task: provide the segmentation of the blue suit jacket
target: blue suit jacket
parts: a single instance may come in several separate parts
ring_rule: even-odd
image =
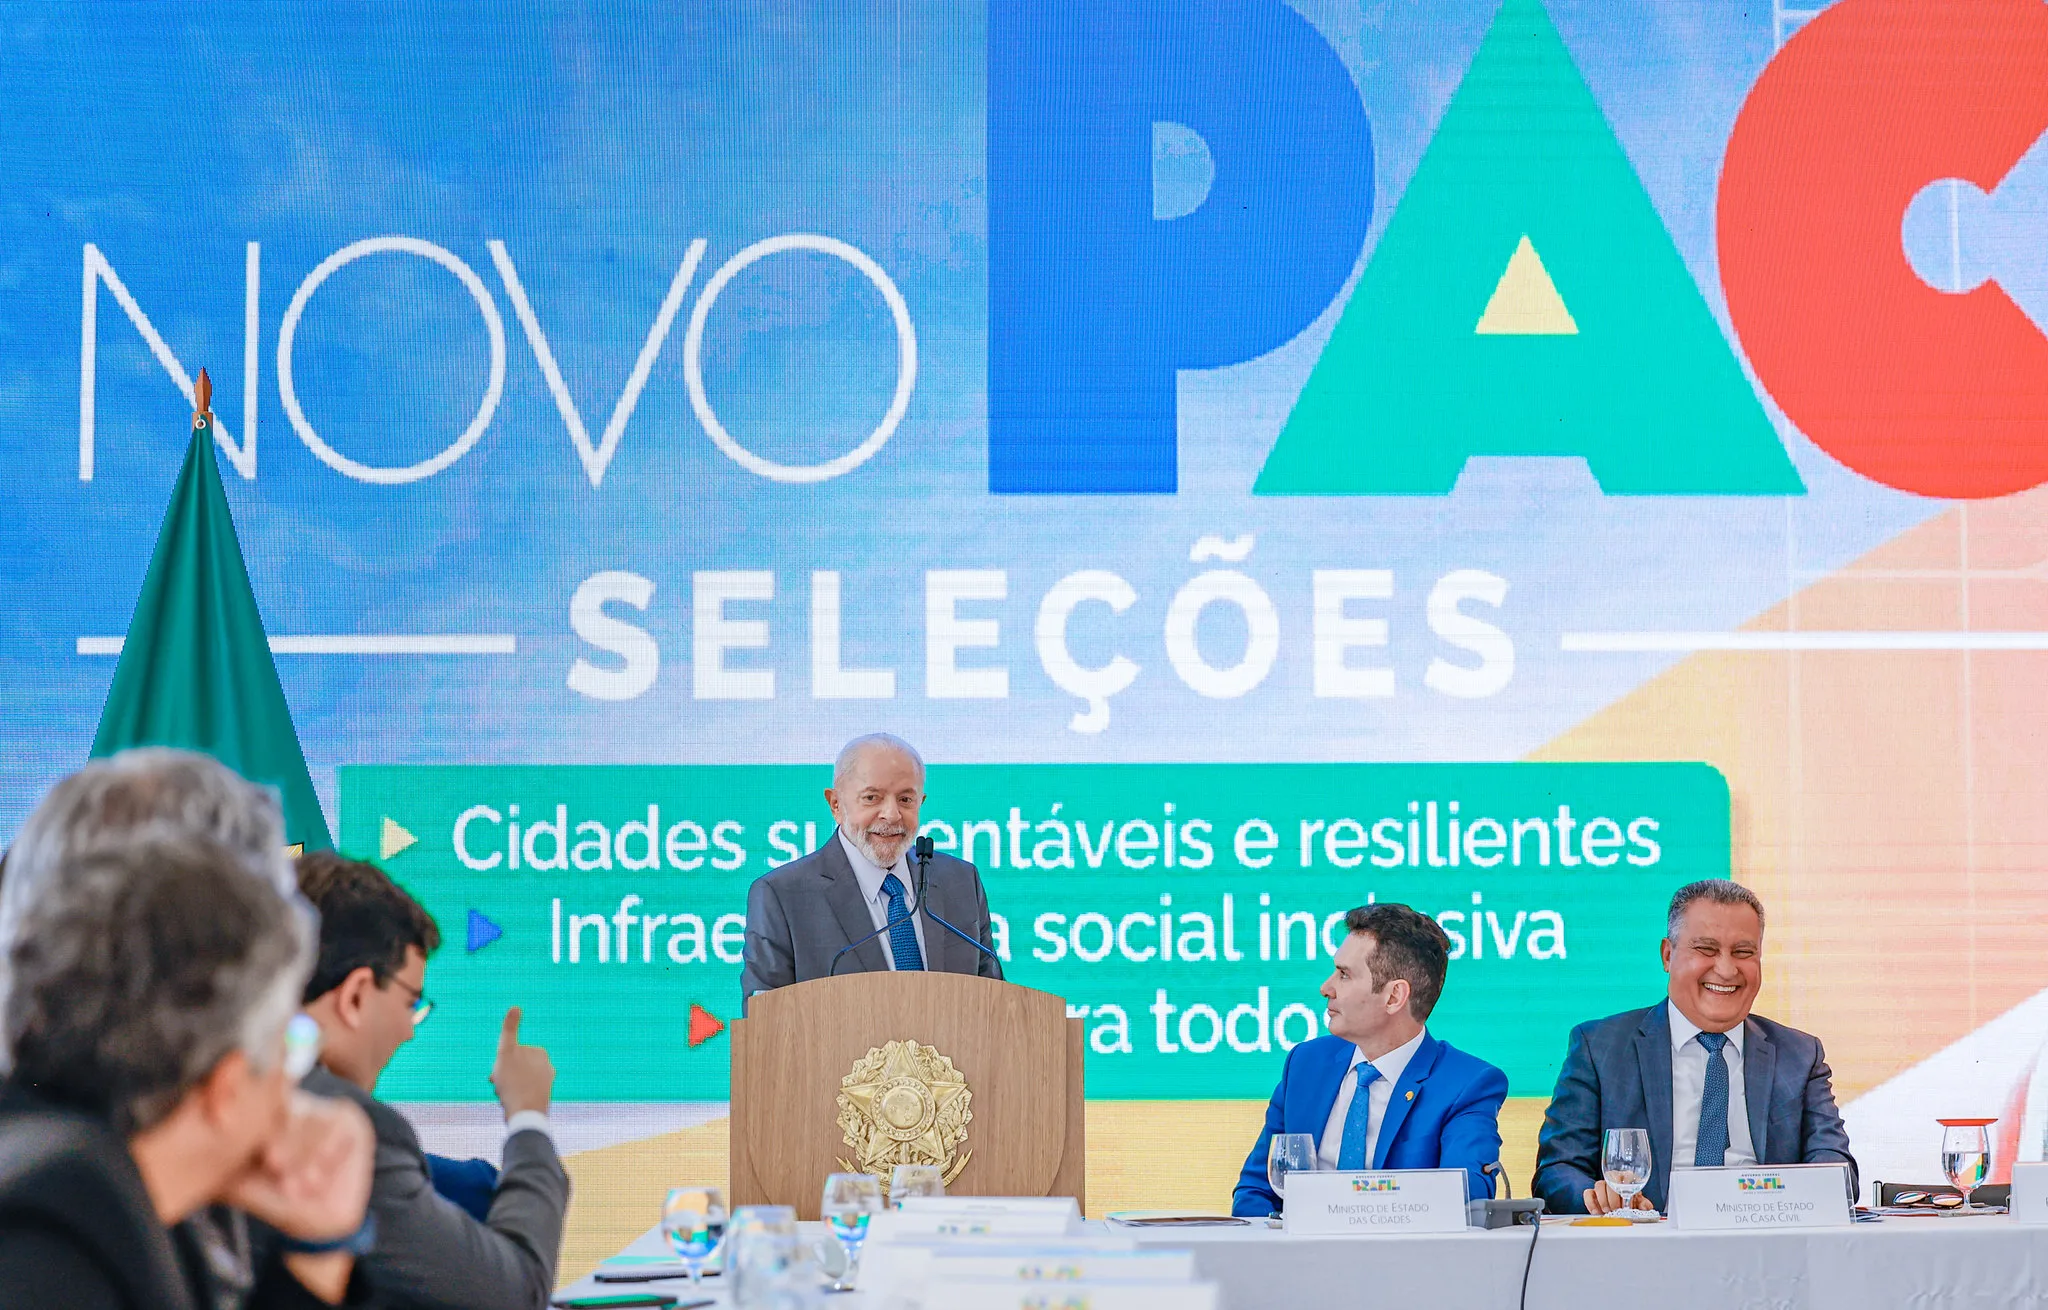
[[[1509,1087],[1503,1071],[1426,1034],[1392,1091],[1370,1165],[1374,1169],[1464,1168],[1469,1175],[1468,1195],[1475,1198],[1491,1196],[1491,1179],[1481,1171],[1501,1158],[1498,1116]],[[1246,1162],[1233,1198],[1233,1215],[1264,1216],[1281,1208],[1266,1178],[1269,1143],[1275,1133],[1308,1133],[1320,1139],[1356,1050],[1353,1043],[1337,1036],[1324,1036],[1299,1044],[1289,1054],[1266,1114],[1263,1129]]]
[[[489,1213],[500,1178],[500,1170],[486,1160],[473,1158],[459,1160],[427,1153],[425,1157],[433,1190],[459,1206],[480,1223],[488,1223]]]
[[[1673,1149],[1671,1035],[1666,1001],[1577,1026],[1571,1033],[1565,1060],[1541,1130],[1533,1193],[1545,1199],[1549,1212],[1584,1213],[1583,1194],[1600,1175],[1605,1129],[1627,1127],[1648,1128],[1652,1144],[1652,1176],[1643,1193],[1661,1210],[1666,1206]],[[1750,1134],[1760,1165],[1845,1162],[1851,1197],[1858,1192],[1857,1168],[1832,1094],[1831,1073],[1818,1038],[1753,1015],[1744,1024],[1743,1077]]]

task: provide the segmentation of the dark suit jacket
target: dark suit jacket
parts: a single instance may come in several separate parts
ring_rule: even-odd
[[[304,1089],[323,1095],[346,1097],[361,1106],[371,1119],[378,1140],[370,1206],[378,1224],[377,1250],[363,1260],[378,1290],[380,1306],[462,1310],[534,1310],[545,1305],[553,1289],[570,1181],[546,1133],[516,1132],[505,1142],[503,1170],[485,1222],[480,1223],[459,1205],[436,1193],[416,1132],[401,1114],[321,1067],[306,1078]]]
[[[170,1231],[159,1221],[125,1142],[103,1120],[52,1105],[18,1086],[0,1090],[0,1307],[63,1307],[67,1310],[210,1310],[221,1301],[222,1287],[211,1275],[197,1240],[184,1226]],[[274,1251],[257,1262],[255,1282],[242,1304],[252,1310],[304,1310],[327,1305],[296,1282]],[[358,1267],[345,1304],[366,1304],[368,1287]]]
[[[1666,1206],[1673,1148],[1671,1034],[1665,1000],[1651,1006],[1579,1025],[1571,1032],[1566,1056],[1541,1132],[1532,1194],[1546,1199],[1550,1212],[1584,1213],[1582,1194],[1600,1177],[1604,1132],[1607,1128],[1648,1128],[1652,1144],[1652,1176],[1643,1193],[1661,1210]],[[1857,1168],[1831,1089],[1831,1073],[1818,1038],[1752,1014],[1744,1025],[1743,1080],[1751,1138],[1760,1164],[1846,1163],[1850,1195],[1858,1190]]]
[[[1503,1071],[1426,1033],[1392,1091],[1370,1163],[1372,1169],[1464,1168],[1468,1174],[1468,1197],[1490,1197],[1491,1181],[1481,1170],[1500,1159],[1498,1116],[1509,1087]],[[1233,1215],[1263,1216],[1279,1210],[1279,1199],[1268,1185],[1267,1164],[1270,1140],[1275,1133],[1309,1133],[1320,1140],[1355,1051],[1354,1043],[1331,1034],[1302,1043],[1288,1053],[1280,1081],[1269,1104],[1262,1131],[1245,1163],[1233,1199]]]
[[[870,938],[839,963],[839,974],[889,969],[887,933],[872,937],[875,927],[836,828],[817,850],[757,879],[749,890],[742,986],[742,1001],[758,992],[826,976],[837,953],[851,942]],[[930,910],[991,949],[988,955],[921,913],[927,969],[1002,978],[1000,963],[994,956],[986,895],[974,865],[939,852],[930,861],[927,892]]]

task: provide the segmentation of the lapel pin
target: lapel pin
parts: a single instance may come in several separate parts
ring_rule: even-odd
[[[1406,1094],[1406,1100],[1411,1101],[1414,1099],[1415,1093],[1411,1088]]]

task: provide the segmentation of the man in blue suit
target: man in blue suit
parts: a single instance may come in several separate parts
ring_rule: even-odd
[[[1318,1167],[1345,1170],[1461,1168],[1468,1173],[1468,1196],[1491,1197],[1489,1169],[1500,1160],[1498,1116],[1509,1087],[1504,1072],[1431,1036],[1424,1026],[1443,990],[1448,962],[1448,937],[1433,919],[1404,905],[1388,903],[1355,908],[1346,915],[1347,938],[1333,959],[1333,971],[1322,987],[1330,1033],[1293,1047],[1233,1197],[1233,1215],[1264,1216],[1282,1208],[1266,1177],[1269,1145],[1275,1133],[1311,1133],[1319,1139]]]
[[[1847,1165],[1849,1195],[1857,1195],[1857,1170],[1831,1088],[1831,1073],[1818,1038],[1749,1013],[1760,986],[1764,909],[1752,891],[1728,879],[1709,879],[1682,886],[1671,900],[1661,952],[1668,979],[1668,998],[1658,1004],[1575,1027],[1540,1136],[1533,1190],[1555,1212],[1606,1214],[1620,1208],[1620,1198],[1601,1177],[1605,1129],[1647,1128],[1652,1142],[1652,1175],[1634,1204],[1641,1209],[1663,1209],[1672,1165],[1729,1166],[1837,1162]]]

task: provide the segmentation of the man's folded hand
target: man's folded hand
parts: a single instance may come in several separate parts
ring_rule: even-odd
[[[292,1096],[284,1125],[224,1200],[293,1238],[317,1242],[346,1237],[359,1229],[369,1197],[375,1144],[373,1128],[363,1110],[348,1101],[317,1096],[301,1091]]]
[[[1621,1195],[1603,1180],[1596,1183],[1594,1188],[1584,1190],[1582,1196],[1588,1213],[1595,1215],[1607,1215],[1621,1210],[1623,1206]],[[1638,1193],[1631,1198],[1631,1209],[1654,1212],[1655,1207],[1646,1196]]]

